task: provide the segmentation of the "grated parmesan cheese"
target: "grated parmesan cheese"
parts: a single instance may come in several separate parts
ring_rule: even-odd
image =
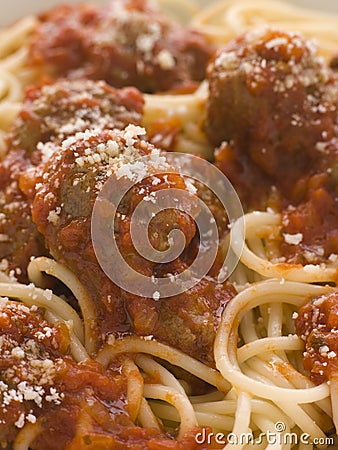
[[[167,50],[166,51],[165,49],[160,51],[155,60],[160,66],[163,70],[169,70],[175,67],[175,59],[171,53]]]
[[[288,43],[286,38],[282,37],[276,37],[276,38],[269,40],[271,41],[266,42],[265,46],[267,49],[271,49],[275,47],[279,47]]]
[[[20,429],[24,427],[25,423],[25,414],[23,413],[21,413],[19,417],[15,423],[14,424],[16,427]]]
[[[302,233],[290,234],[285,233],[283,234],[285,242],[290,245],[299,245],[303,238],[303,237]]]
[[[50,211],[47,217],[47,220],[54,225],[57,225],[60,219],[59,214],[60,216],[61,211],[61,207],[56,207],[56,209],[52,211]]]
[[[154,295],[152,296],[155,301],[158,301],[160,298],[160,292],[156,291],[152,294]]]

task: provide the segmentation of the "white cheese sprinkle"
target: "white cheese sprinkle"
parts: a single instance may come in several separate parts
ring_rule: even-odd
[[[284,233],[283,235],[286,243],[292,245],[298,245],[303,240],[303,236],[302,233],[290,234]]]
[[[156,291],[153,293],[153,299],[157,301],[160,299],[160,292]]]

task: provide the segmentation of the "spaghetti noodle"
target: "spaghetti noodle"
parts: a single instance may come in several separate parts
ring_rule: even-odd
[[[0,332],[0,444],[17,450],[148,449],[279,449],[327,447],[338,421],[336,368],[329,360],[337,358],[330,346],[338,327],[330,315],[314,315],[319,300],[335,300],[338,257],[336,175],[338,77],[301,34],[318,40],[320,54],[328,61],[338,52],[337,18],[278,2],[227,1],[198,10],[191,3],[169,5],[170,15],[186,11],[191,18],[189,25],[177,25],[145,1],[115,0],[110,7],[87,6],[59,7],[36,18],[28,16],[0,32]],[[112,177],[134,183],[117,209],[113,230],[119,250],[130,266],[154,282],[153,299],[132,294],[114,284],[100,266],[93,248],[91,222],[94,205],[106,181]],[[167,298],[161,298],[154,279],[174,279],[194,262],[201,240],[194,221],[200,212],[195,197],[201,197],[213,214],[220,240],[212,270],[189,290]],[[206,190],[201,180],[188,180],[166,160],[166,150],[200,155],[216,164],[235,186],[245,208],[245,215],[233,222],[212,190]],[[135,251],[131,222],[138,205],[145,200],[150,217],[158,195],[165,192],[190,195],[174,209],[164,208],[147,230],[147,239],[158,254],[171,248],[172,231],[178,229],[185,240],[180,257],[160,263]],[[221,257],[230,244],[240,261],[227,283],[215,278]],[[112,203],[98,205],[103,220]],[[315,335],[318,324],[332,336]],[[307,320],[308,307],[313,313],[310,325]],[[140,157],[149,159],[149,165],[140,164]],[[236,239],[229,240],[229,228]]]

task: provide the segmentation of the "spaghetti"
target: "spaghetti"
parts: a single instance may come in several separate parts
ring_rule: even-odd
[[[335,334],[338,330],[334,317],[315,309],[335,301],[338,257],[336,172],[338,83],[336,73],[326,64],[338,50],[336,17],[275,2],[226,1],[200,9],[189,3],[168,5],[172,16],[184,10],[191,19],[189,25],[178,25],[145,1],[117,0],[109,6],[59,7],[36,18],[28,16],[0,32],[0,331],[0,444],[17,450],[148,449],[257,449],[326,448],[338,422]],[[200,213],[196,195],[211,209],[220,239],[213,268],[191,288],[168,298],[161,298],[155,282],[152,299],[132,294],[114,284],[99,265],[93,246],[91,216],[100,191],[110,177],[134,183],[119,206],[112,229],[120,252],[132,268],[152,280],[163,278],[173,280],[194,262],[201,240],[194,221]],[[166,150],[200,155],[212,162],[232,181],[243,203],[246,215],[232,222],[212,190],[205,189],[201,180],[188,180],[168,161]],[[147,239],[158,254],[171,248],[172,231],[178,229],[185,240],[180,256],[160,263],[136,251],[132,234],[132,217],[145,200],[150,217]],[[240,262],[228,281],[215,278],[230,242]],[[158,216],[151,209],[160,195],[168,191],[183,198],[175,209],[164,208]],[[97,204],[102,223],[112,203]],[[319,52],[327,61],[318,56],[313,44],[298,33],[318,40]],[[229,240],[229,228],[236,239]]]
[[[273,26],[288,31],[297,31],[308,37],[317,39],[319,43],[320,51],[325,57],[330,58],[336,51],[338,39],[335,23],[335,17],[330,14],[308,9],[301,8],[291,4],[277,1],[261,1],[257,2],[253,5],[251,1],[241,1],[239,2],[231,0],[213,4],[197,13],[192,20],[192,24],[201,30],[213,40],[218,43],[224,43],[250,29],[256,29],[265,25]]]

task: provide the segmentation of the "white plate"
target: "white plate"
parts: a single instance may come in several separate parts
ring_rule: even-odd
[[[0,27],[13,22],[13,21],[31,13],[37,13],[46,10],[55,5],[62,3],[73,4],[86,2],[86,0],[30,0],[12,0],[6,1],[2,0],[0,10]],[[338,12],[338,4],[337,0],[287,0],[291,3],[314,8],[324,11],[333,11]],[[105,3],[110,0],[87,0],[88,2],[95,3]],[[209,4],[213,2],[206,0],[194,0],[198,3],[203,4]]]

